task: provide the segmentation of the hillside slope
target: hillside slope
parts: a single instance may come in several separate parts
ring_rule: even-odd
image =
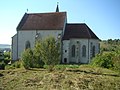
[[[115,72],[107,69],[97,68],[93,68],[85,66],[80,66],[80,67],[76,69],[72,69],[68,68],[63,71],[61,70],[50,72],[44,69],[37,69],[27,70],[23,69],[5,70],[1,70],[0,73],[0,90],[36,90],[72,90],[120,90],[120,78],[118,74],[118,73]]]

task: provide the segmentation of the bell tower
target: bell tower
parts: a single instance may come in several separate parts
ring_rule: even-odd
[[[57,2],[56,12],[59,12],[59,4],[58,6],[59,2]]]

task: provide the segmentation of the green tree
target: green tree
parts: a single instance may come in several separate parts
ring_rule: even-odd
[[[54,67],[54,65],[59,64],[60,60],[60,45],[59,41],[55,41],[57,40],[53,37],[49,37],[44,40],[40,41],[40,47],[39,45],[41,57],[43,61],[45,64],[50,66],[50,68]]]
[[[44,65],[44,63],[41,58],[41,54],[40,41],[38,39],[35,44],[34,51],[33,49],[34,55],[34,66],[36,67],[40,67],[41,69]]]

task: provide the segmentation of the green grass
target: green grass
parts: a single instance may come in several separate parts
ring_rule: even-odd
[[[0,70],[0,90],[120,90],[120,78],[119,73],[114,71],[102,68],[94,67],[88,65],[84,65],[78,66],[80,65],[75,66],[69,65],[60,65],[56,66],[57,70],[56,68],[53,72],[49,72],[45,69],[37,69],[35,68],[30,70],[26,70],[23,68],[14,69],[6,70]],[[61,69],[61,67],[65,67],[65,69]]]

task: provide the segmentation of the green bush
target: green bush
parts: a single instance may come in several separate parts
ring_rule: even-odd
[[[101,54],[96,55],[95,59],[94,57],[91,63],[91,65],[101,67],[115,70],[120,71],[120,50],[117,51],[111,52],[109,52],[105,53],[105,52]]]
[[[17,61],[16,61],[10,65],[6,65],[5,68],[6,69],[12,69],[19,68],[23,67],[22,62],[21,60]]]
[[[4,62],[0,62],[0,70],[4,70],[5,68],[5,63]]]
[[[105,54],[100,54],[96,55],[95,59],[94,57],[91,63],[91,65],[96,66],[102,67],[105,68],[112,68],[113,67],[113,63],[112,59],[114,54],[112,53],[103,53]]]
[[[120,73],[120,51],[116,51],[114,54],[113,63],[113,67],[114,65],[113,69],[118,70]]]
[[[33,62],[34,64],[33,59],[33,51],[30,49],[25,50],[22,54],[22,56],[21,56],[23,61],[23,65],[26,69],[33,68]]]
[[[28,49],[23,52],[22,55],[23,66],[27,69],[32,68],[42,68],[44,66],[44,62],[42,61],[40,57],[39,52],[37,52],[38,48],[36,46],[34,50]]]

